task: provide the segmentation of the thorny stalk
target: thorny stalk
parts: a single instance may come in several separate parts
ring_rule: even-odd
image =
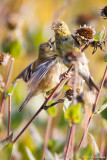
[[[53,116],[49,115],[48,120],[46,131],[45,140],[44,144],[43,155],[42,160],[44,160],[46,152],[48,141],[50,133],[51,125],[52,121],[52,117]]]
[[[11,135],[10,134],[10,130],[11,120],[11,94],[9,94],[8,97],[9,97],[8,100],[8,131],[7,136]]]
[[[96,106],[101,92],[101,90],[103,86],[104,81],[107,73],[107,64],[105,70],[101,83],[100,88],[100,89],[96,97],[95,102],[93,105],[92,111],[88,121],[87,126],[84,132],[79,145],[77,149],[77,152],[79,150],[81,146],[85,136],[86,136],[86,135],[88,131],[89,125],[93,116],[93,115],[95,111]]]
[[[43,104],[31,119],[27,124],[21,131],[18,135],[13,141],[14,144],[20,137],[29,126],[35,119],[42,110],[46,108],[45,107],[46,105],[55,94],[56,92],[62,84],[62,82],[68,77],[62,77],[59,83],[55,88],[53,91],[45,101]],[[69,73],[73,66],[71,66],[67,71],[67,73]]]
[[[14,59],[15,58],[11,58],[11,60],[9,68],[8,73],[5,84],[5,89],[4,87],[5,91],[6,91],[8,87],[8,85],[10,78],[12,70]],[[3,93],[2,100],[1,104],[0,113],[2,113],[5,103],[6,99],[5,98],[5,93]]]

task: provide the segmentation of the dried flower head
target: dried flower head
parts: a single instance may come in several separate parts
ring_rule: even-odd
[[[10,30],[16,29],[17,26],[19,22],[19,19],[17,15],[16,14],[12,14],[8,16],[7,19],[7,25]]]
[[[89,40],[94,38],[95,30],[90,27],[89,27],[85,25],[82,27],[81,27],[75,31],[76,36],[79,37],[84,40]]]
[[[70,102],[72,100],[73,96],[73,88],[72,90],[71,88],[67,90],[64,94],[64,95]]]
[[[101,16],[105,19],[107,19],[107,6],[106,6],[100,10],[103,10],[101,12]]]
[[[9,60],[10,56],[8,53],[0,53],[0,65],[6,66]]]

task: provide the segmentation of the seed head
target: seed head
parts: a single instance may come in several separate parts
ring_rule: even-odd
[[[89,39],[93,39],[94,38],[95,30],[93,29],[90,28],[92,27],[88,27],[85,25],[82,27],[81,27],[75,31],[76,35],[83,39],[88,40]]]
[[[10,56],[8,53],[0,53],[0,65],[6,66],[9,60]]]

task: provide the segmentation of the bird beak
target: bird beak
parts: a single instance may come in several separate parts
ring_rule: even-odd
[[[50,43],[51,43],[52,39],[51,37],[48,41]]]
[[[52,24],[51,29],[52,30],[57,30],[58,29],[56,25],[57,24]]]

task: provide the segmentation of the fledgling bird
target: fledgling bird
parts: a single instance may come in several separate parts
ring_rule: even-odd
[[[51,43],[50,39],[48,42],[44,42],[40,44],[39,49],[39,51],[38,58],[28,66],[16,77],[12,83],[12,84],[16,84],[18,80],[23,79],[24,82],[28,82],[30,79],[32,75],[38,66],[42,64],[42,63],[50,58],[54,57],[55,55],[55,53],[53,51],[53,43]]]
[[[61,58],[55,55],[54,48],[51,42],[45,42],[41,44],[39,48],[39,54],[38,59],[27,67],[17,78],[23,78],[24,81],[28,82],[28,89],[30,90],[25,100],[19,109],[20,112],[32,97],[41,93],[45,93],[51,90],[52,89],[59,83],[60,77],[67,69],[67,68],[64,64]]]
[[[99,93],[99,88],[98,86],[94,81],[90,74],[88,66],[88,61],[84,53],[80,52],[81,51],[77,51],[73,49],[71,51],[67,52],[63,58],[64,64],[69,67],[70,67],[73,62],[76,62],[77,66],[78,74],[84,79],[90,90],[92,90],[94,87]]]
[[[80,46],[80,44],[78,40],[74,38],[76,37],[72,35],[71,34],[71,33],[67,25],[64,21],[60,20],[58,21],[52,25],[52,29],[54,30],[55,34],[55,38],[56,48],[60,53],[61,54],[65,65],[68,66],[69,66],[68,63],[69,61],[67,57],[67,53],[68,53],[74,48],[79,48]],[[74,51],[75,54],[70,57],[71,59],[69,64],[71,65],[72,59],[73,61],[72,56],[73,56],[77,58],[78,70],[79,75],[83,78],[91,90],[94,87],[98,92],[99,90],[98,86],[94,83],[94,82],[91,77],[88,67],[88,62],[86,57],[84,53],[80,54],[80,52],[78,56],[78,53]]]

